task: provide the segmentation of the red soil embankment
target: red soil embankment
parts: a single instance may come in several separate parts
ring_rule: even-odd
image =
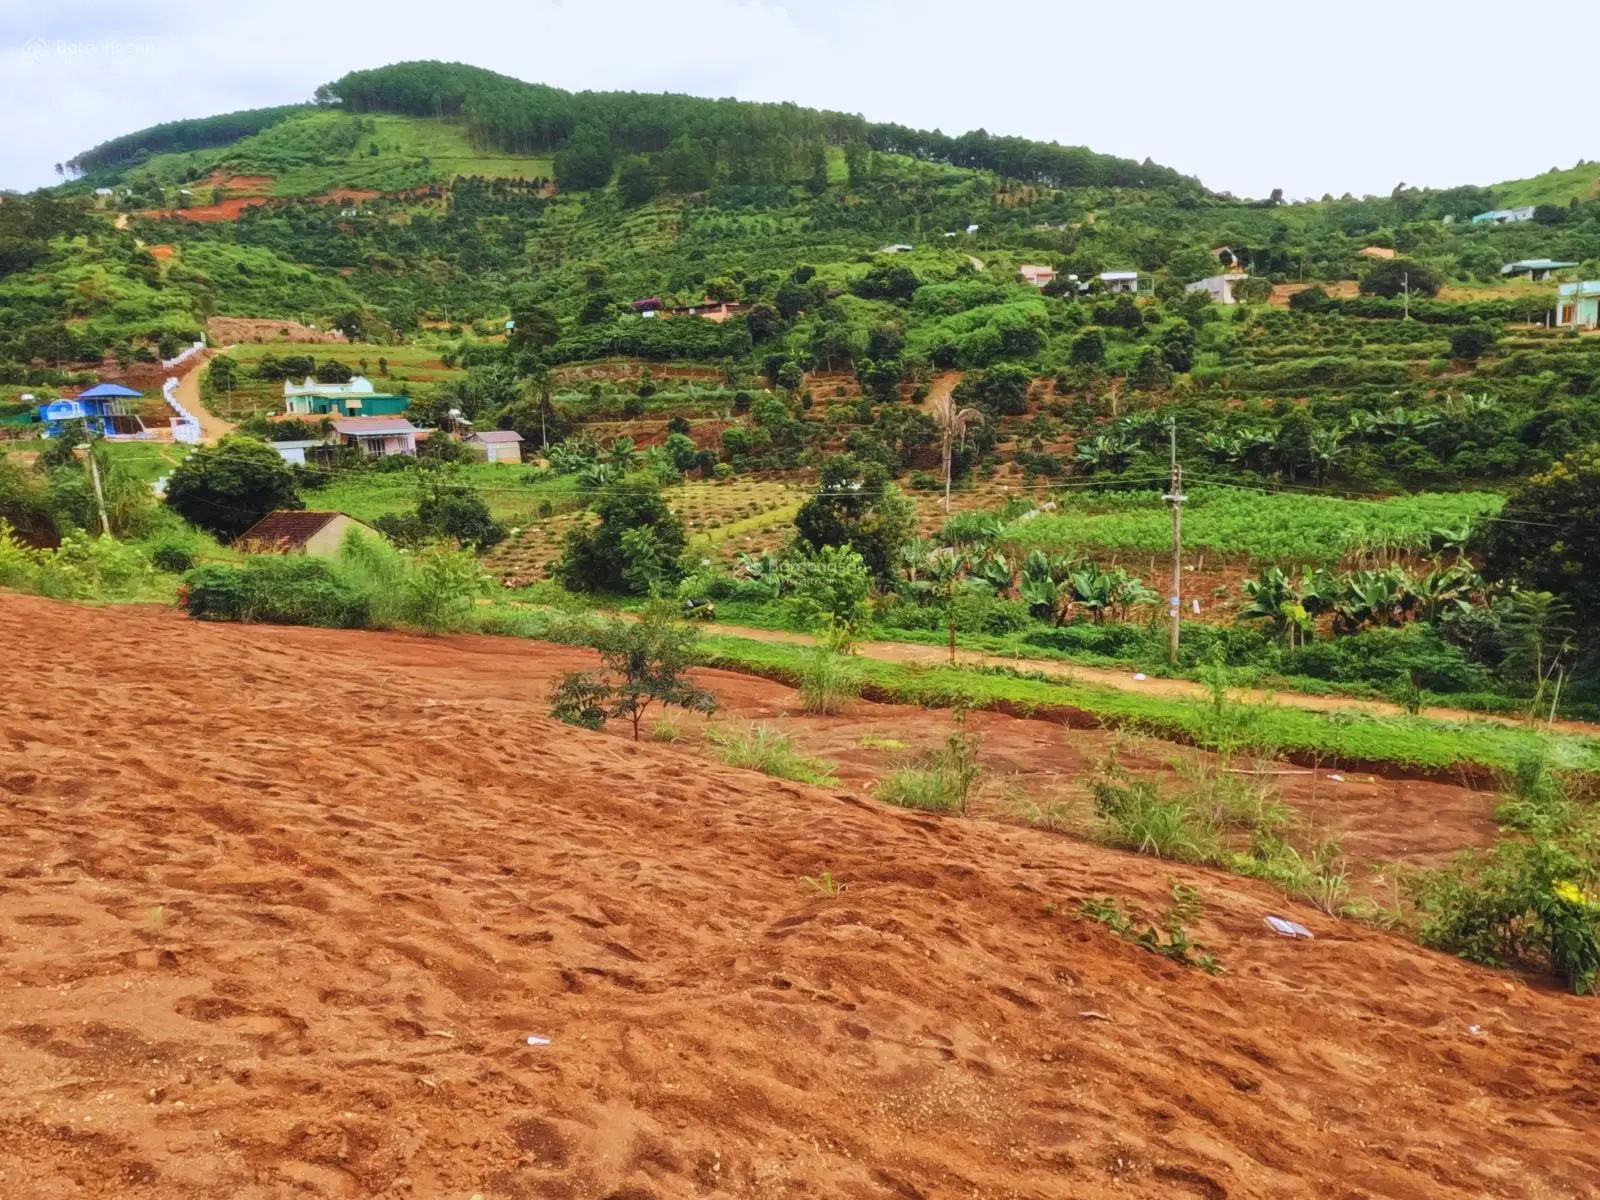
[[[1600,1009],[1357,927],[1288,908],[1319,935],[1312,943],[1271,937],[1260,918],[1286,906],[1265,887],[981,821],[932,820],[860,798],[715,766],[685,752],[552,725],[525,668],[586,657],[536,644],[192,624],[161,610],[94,610],[5,595],[0,611],[13,628],[50,629],[48,641],[15,649],[0,710],[0,1194],[156,1200],[306,1196],[662,1197],[1584,1197],[1600,1177]],[[1081,898],[1108,893],[1155,910],[1171,876],[1199,885],[1208,908],[1193,930],[1228,966],[1217,979],[1166,962],[1073,915]],[[800,881],[826,872],[847,887],[829,896]]]

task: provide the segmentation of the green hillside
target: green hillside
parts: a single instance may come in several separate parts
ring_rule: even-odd
[[[1600,163],[1582,162],[1570,168],[1554,170],[1526,179],[1497,184],[1492,188],[1500,207],[1516,207],[1545,204],[1566,207],[1575,202],[1581,204],[1593,201],[1600,196]]]

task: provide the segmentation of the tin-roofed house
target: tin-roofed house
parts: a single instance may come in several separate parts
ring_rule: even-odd
[[[142,393],[117,384],[103,383],[85,390],[76,397],[57,399],[41,405],[38,410],[39,420],[45,424],[47,437],[59,436],[68,422],[82,421],[89,432],[101,436],[145,436],[147,432],[140,415],[130,410],[130,403],[142,400]]]
[[[380,536],[372,527],[341,512],[333,511],[278,510],[266,515],[237,539],[235,547],[246,553],[272,553],[309,555],[319,557],[331,557],[336,555],[348,531],[355,528],[373,536]]]
[[[1520,260],[1507,264],[1501,268],[1500,275],[1507,277],[1523,277],[1535,282],[1547,281],[1553,272],[1578,267],[1576,262],[1554,260],[1547,258],[1536,259]]]
[[[321,383],[310,377],[299,384],[287,380],[284,385],[285,413],[294,415],[387,416],[405,412],[411,399],[403,395],[377,392],[370,380],[363,376],[357,376],[345,383]]]
[[[1138,293],[1138,271],[1107,271],[1099,274],[1099,278],[1105,290],[1110,293]]]
[[[1555,315],[1555,326],[1565,328],[1595,329],[1600,326],[1600,280],[1560,284]]]
[[[424,432],[404,417],[382,416],[360,416],[335,419],[332,423],[334,432],[343,444],[357,446],[367,457],[385,457],[399,454],[416,455],[418,435]]]

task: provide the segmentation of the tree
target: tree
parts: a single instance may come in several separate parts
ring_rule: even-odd
[[[638,621],[612,620],[597,635],[594,642],[608,675],[594,672],[568,672],[551,695],[553,717],[568,723],[599,730],[607,718],[624,717],[630,722],[634,741],[638,742],[641,722],[647,710],[655,703],[709,714],[715,711],[715,696],[692,683],[687,673],[694,664],[698,633],[682,623],[673,621],[665,604],[654,604]]]
[[[1291,310],[1310,313],[1322,312],[1333,306],[1333,300],[1323,288],[1317,284],[1291,294],[1288,302]]]
[[[1072,342],[1070,350],[1070,361],[1076,365],[1099,365],[1105,358],[1105,342],[1103,333],[1099,329],[1090,328],[1080,335]]]
[[[1391,299],[1406,293],[1411,295],[1434,296],[1442,284],[1441,279],[1430,269],[1417,262],[1405,259],[1396,258],[1380,262],[1364,276],[1359,286],[1362,293]]]
[[[614,162],[614,152],[608,135],[603,128],[591,124],[582,126],[573,134],[567,146],[556,154],[554,166],[557,184],[564,191],[602,188],[610,183]]]
[[[510,297],[509,316],[514,325],[507,339],[507,346],[518,355],[540,352],[560,339],[561,333],[559,322],[554,313],[527,289],[519,289]],[[380,359],[380,369],[386,371],[386,363]]]
[[[568,533],[559,572],[565,586],[577,591],[639,594],[650,590],[649,584],[674,584],[683,572],[679,561],[687,542],[682,522],[665,503],[658,485],[650,479],[631,477],[611,484],[593,506],[600,522],[591,528],[577,528]],[[630,530],[650,530],[648,538],[637,534],[625,540]]]
[[[168,506],[187,521],[231,541],[267,514],[276,510],[305,508],[296,490],[293,469],[270,445],[241,436],[227,436],[215,445],[198,447],[171,473],[166,492]]]
[[[661,186],[661,178],[650,160],[642,156],[634,155],[623,159],[617,173],[617,186],[618,194],[625,206],[634,207],[644,204],[654,198]]]
[[[1507,582],[1530,590],[1551,592],[1577,613],[1579,629],[1590,629],[1600,616],[1600,444],[1591,444],[1562,458],[1543,473],[1534,476],[1508,498],[1506,510],[1516,515],[1513,521],[1487,521],[1472,535],[1472,548],[1483,555],[1483,577],[1492,582]]]
[[[1493,350],[1496,344],[1495,333],[1482,323],[1454,328],[1450,334],[1451,355],[1456,358],[1471,361]]]
[[[208,390],[213,396],[228,392],[237,385],[240,377],[238,360],[224,354],[220,354],[211,358],[207,368],[205,383]]]
[[[1189,371],[1193,364],[1197,338],[1193,326],[1185,322],[1170,324],[1163,329],[1160,339],[1161,354],[1173,372],[1182,373]]]
[[[816,551],[830,545],[849,545],[858,552],[875,578],[886,586],[894,583],[897,548],[911,535],[915,525],[912,506],[891,483],[887,470],[880,463],[861,463],[850,455],[835,455],[823,461],[818,492],[800,508],[794,521],[799,538]]]
[[[847,545],[829,545],[812,555],[796,557],[790,565],[790,609],[801,623],[817,625],[837,648],[845,647],[870,616],[871,576],[860,554]]]
[[[969,425],[981,425],[984,420],[983,413],[976,408],[958,408],[951,391],[943,391],[930,402],[929,411],[932,418],[939,427],[942,447],[942,463],[945,487],[944,509],[947,515],[950,511],[953,450],[958,439],[964,450],[966,435]]]
[[[318,382],[328,384],[336,384],[347,383],[354,377],[354,373],[348,365],[338,360],[332,359],[326,359],[317,365],[315,372],[315,377]]]
[[[1540,204],[1535,207],[1532,218],[1535,223],[1546,226],[1562,224],[1568,219],[1566,210],[1555,204]]]
[[[505,526],[495,521],[481,493],[461,475],[458,468],[452,466],[433,469],[424,468],[419,472],[417,518],[424,531],[485,551],[503,540],[509,534]]]

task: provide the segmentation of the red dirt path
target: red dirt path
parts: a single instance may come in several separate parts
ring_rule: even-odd
[[[160,610],[93,610],[4,595],[0,611],[14,628],[51,629],[47,644],[15,651],[0,707],[0,959],[0,1195],[38,1197],[610,1197],[1589,1197],[1600,1194],[1600,1023],[1594,1001],[1566,997],[1284,904],[1264,887],[978,820],[937,820],[717,766],[684,752],[551,725],[529,670],[561,652],[534,644],[197,625]],[[1208,909],[1194,930],[1228,966],[1219,979],[1175,966],[1072,916],[1081,897],[1108,893],[1154,909],[1173,875],[1201,887]],[[1270,937],[1260,923],[1266,911],[1291,912],[1319,935],[1309,944]],[[848,887],[828,897],[798,880],[825,870]]]

